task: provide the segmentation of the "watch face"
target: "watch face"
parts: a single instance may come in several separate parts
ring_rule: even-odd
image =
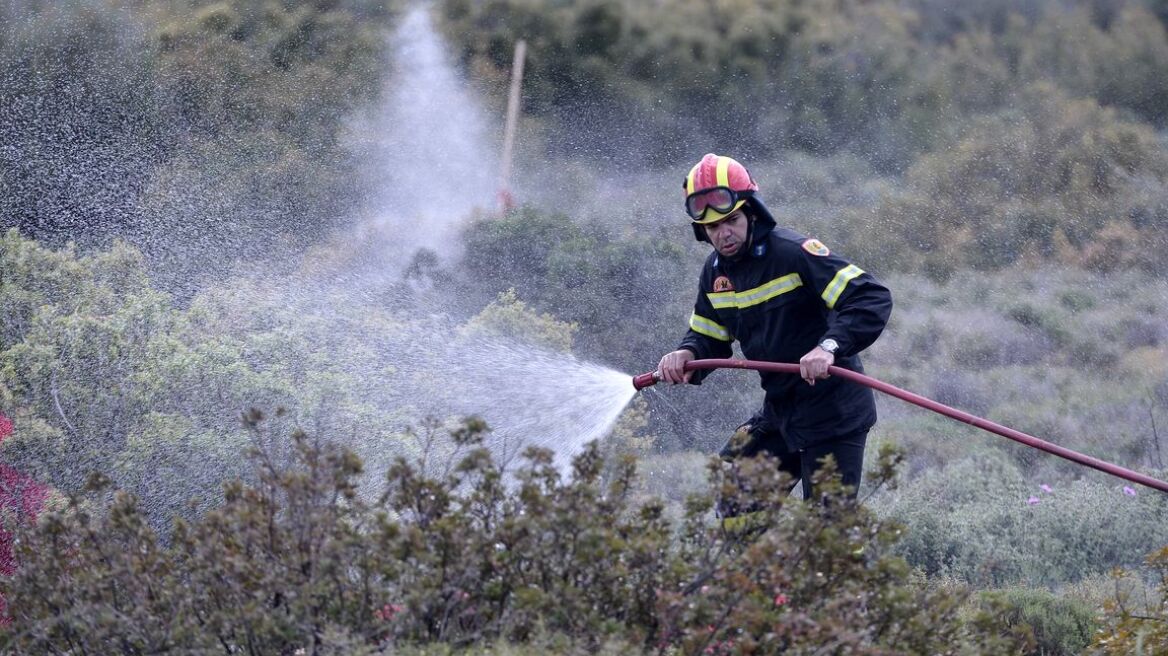
[[[838,343],[834,340],[829,338],[820,343],[820,347],[824,350],[830,353],[834,354],[838,348]]]

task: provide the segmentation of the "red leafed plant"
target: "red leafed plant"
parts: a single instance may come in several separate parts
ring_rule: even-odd
[[[0,462],[0,513],[4,516],[5,522],[0,522],[0,575],[8,576],[14,573],[16,565],[13,549],[12,535],[5,523],[12,521],[19,521],[35,519],[46,499],[48,488],[37,483],[34,479],[6,464]],[[12,434],[14,428],[13,421],[0,412],[0,443]],[[6,600],[0,595],[0,624],[7,624],[11,621],[8,615]]]

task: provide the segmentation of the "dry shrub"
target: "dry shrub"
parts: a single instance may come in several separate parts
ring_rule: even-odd
[[[1109,655],[1146,654],[1168,653],[1168,546],[1149,555],[1146,560],[1147,576],[1157,584],[1155,591],[1149,591],[1132,573],[1121,571],[1114,572],[1114,595],[1105,605],[1105,621],[1107,626],[1098,632],[1092,646],[1096,653]]]

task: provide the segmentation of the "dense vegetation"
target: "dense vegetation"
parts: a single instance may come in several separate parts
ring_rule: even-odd
[[[209,266],[222,267],[240,258],[268,257],[283,247],[305,245],[337,226],[337,218],[353,211],[360,192],[351,185],[357,161],[340,141],[346,115],[379,97],[384,46],[379,28],[392,16],[389,2],[252,2],[248,0],[18,2],[0,6],[0,133],[5,191],[0,197],[3,226],[18,226],[28,235],[59,246],[69,240],[88,245],[108,245],[115,238],[129,239],[149,255],[152,269],[170,284],[185,288]]]
[[[419,459],[427,443],[440,450],[428,462],[454,458],[421,422],[420,398],[436,393],[431,373],[382,360],[376,352],[426,351],[441,365],[441,336],[338,294],[328,315],[313,312],[315,297],[292,305],[254,280],[238,281],[247,288],[210,290],[182,310],[151,288],[137,256],[125,247],[92,256],[50,251],[10,232],[3,242],[5,339],[11,346],[0,354],[4,399],[18,429],[4,444],[5,460],[61,490],[39,530],[63,521],[64,540],[93,540],[95,547],[126,553],[130,538],[158,545],[151,563],[128,563],[116,572],[74,561],[78,549],[40,548],[36,533],[21,539],[24,568],[10,592],[54,600],[89,584],[46,573],[62,566],[94,573],[94,585],[177,572],[156,585],[193,585],[167,526],[177,517],[199,526],[241,493],[219,483],[236,475],[256,486],[272,467],[293,478],[302,456],[288,439],[299,426],[314,426],[316,449],[335,435],[362,455],[342,458],[353,477],[361,460],[372,474],[351,481],[362,503],[372,503],[394,453]],[[1139,634],[1143,584],[1138,578],[1124,578],[1121,597],[1105,575],[1114,566],[1137,567],[1141,556],[1167,544],[1164,499],[1071,468],[896,406],[886,406],[875,439],[908,449],[899,489],[878,491],[866,501],[883,523],[894,518],[907,529],[879,549],[889,558],[904,557],[924,581],[933,581],[963,613],[982,607],[1002,625],[1024,627],[1055,653],[1073,653],[1095,637],[1096,610],[1113,603],[1118,632],[1132,640]],[[900,293],[902,317],[869,360],[885,379],[1093,453],[1164,473],[1155,420],[1163,401],[1165,371],[1144,366],[1159,353],[1162,316],[1118,313],[1108,299],[1152,283],[1136,271],[1100,282],[1088,273],[1052,270],[999,276],[972,290],[910,277],[891,279]],[[689,507],[686,496],[705,491],[702,457],[667,445],[667,424],[641,422],[616,438],[642,446],[643,465],[629,501],[661,497],[664,517],[678,517]],[[334,618],[333,628],[311,628],[297,610],[278,631],[268,615],[204,609],[232,617],[227,633],[277,631],[270,639],[304,645],[318,631],[346,646],[362,638],[383,641],[387,635],[344,618],[405,604],[369,598]],[[573,347],[577,328],[533,311],[507,293],[459,330],[467,334],[525,331],[531,340],[555,348]],[[549,626],[543,634],[474,633],[481,638],[518,639],[583,649],[598,635],[637,644],[655,624],[610,624],[598,617],[599,625]],[[106,603],[138,604],[131,600],[114,601],[95,593],[93,611],[46,640],[102,639],[125,628],[116,617],[87,625]],[[708,413],[715,392],[729,405],[754,402],[751,381],[725,377],[716,388],[684,391]],[[179,629],[164,603],[134,640],[194,640],[191,627]],[[130,496],[68,501],[92,468]],[[727,416],[681,426],[700,450],[717,448]],[[1102,389],[1076,367],[1090,347],[1097,370],[1129,381],[1123,390]],[[201,550],[238,533],[236,524],[203,526]],[[275,512],[284,505],[243,496],[235,513]],[[523,221],[483,223],[478,229],[494,231],[539,226],[539,218],[527,213]],[[265,584],[272,599],[297,596],[282,579]],[[269,419],[231,413],[254,403],[273,410]],[[238,457],[246,447],[262,450],[259,470]],[[55,581],[60,589],[23,588],[17,581]],[[1058,279],[1040,301],[1032,292],[1019,299],[1017,290],[1033,290]],[[904,578],[892,578],[918,595],[932,588]],[[428,634],[406,632],[394,644],[429,641]],[[924,349],[931,355],[911,366],[904,354]],[[295,509],[282,517],[294,522],[317,516]],[[1002,586],[1002,591],[981,600],[972,591]],[[401,471],[389,469],[388,485],[403,484]],[[982,319],[961,314],[976,299]],[[1081,338],[1063,328],[1071,323],[1089,328]],[[1100,424],[1113,427],[1106,441],[1094,434]],[[432,609],[418,605],[415,620],[424,622]],[[361,542],[348,548],[378,552],[382,548]],[[336,330],[343,324],[361,325],[367,332]],[[302,525],[298,531],[328,531],[328,526]],[[498,503],[527,502],[502,493]],[[585,554],[573,567],[599,562]],[[409,425],[419,426],[421,439],[410,438]],[[461,527],[454,536],[482,535]],[[702,511],[690,521],[706,527]]]
[[[1157,653],[1168,649],[1165,585],[1168,503],[1164,497],[883,399],[862,506],[811,507],[786,499],[767,462],[746,467],[756,490],[772,502],[763,526],[743,534],[724,532],[708,512],[724,476],[705,459],[759,400],[751,377],[722,371],[699,389],[655,389],[632,404],[611,436],[561,471],[540,449],[504,467],[488,457],[489,427],[452,416],[482,400],[450,397],[459,347],[505,338],[532,352],[574,355],[632,373],[650,368],[681,334],[702,253],[678,211],[680,171],[705,151],[729,152],[749,163],[781,221],[818,237],[888,281],[898,303],[890,327],[865,360],[877,377],[1081,451],[1165,478],[1164,413],[1168,400],[1168,287],[1156,268],[1168,234],[1168,3],[1153,1],[904,2],[442,0],[435,9],[466,73],[499,102],[517,38],[529,43],[520,198],[532,201],[503,216],[466,217],[457,256],[393,251],[401,271],[355,277],[373,247],[344,233],[366,209],[361,156],[345,140],[351,116],[379,101],[400,4],[353,0],[75,0],[53,3],[20,0],[0,5],[0,449],[3,466],[52,488],[37,518],[3,489],[18,567],[0,581],[11,619],[0,640],[13,653],[444,653],[492,649],[499,653],[811,653],[829,643],[861,653]]]
[[[1017,90],[1043,81],[1123,111],[1139,121],[1162,127],[1168,119],[1168,86],[1162,75],[1168,54],[1163,38],[1162,5],[1124,0],[1103,3],[985,2],[973,6],[951,0],[884,2],[773,0],[745,3],[711,3],[677,0],[660,7],[622,0],[562,3],[533,0],[445,0],[442,4],[452,37],[460,41],[465,62],[478,73],[499,75],[508,70],[513,43],[522,37],[532,43],[530,109],[565,120],[583,104],[610,117],[651,115],[646,145],[663,134],[703,141],[743,141],[754,157],[783,148],[808,148],[821,153],[854,147],[884,163],[905,166],[915,155],[944,144],[955,135],[955,119],[997,113],[1014,105]]]
[[[841,246],[884,267],[916,270],[923,265],[939,276],[969,267],[998,268],[1021,259],[1040,258],[1103,268],[1153,264],[1122,245],[1132,241],[1163,246],[1168,218],[1168,160],[1160,130],[1168,123],[1168,45],[1162,5],[1137,2],[963,2],[952,0],[885,2],[770,0],[736,4],[678,0],[661,5],[622,0],[564,3],[529,0],[443,1],[450,36],[460,44],[469,69],[496,79],[508,72],[513,42],[522,37],[532,43],[525,107],[556,126],[550,148],[579,158],[595,153],[622,161],[617,179],[626,184],[629,169],[664,162],[676,167],[708,150],[730,151],[751,164],[793,149],[820,155],[852,153],[880,172],[903,174],[903,185],[847,221],[856,229]],[[871,224],[887,227],[875,235],[859,227]]]
[[[291,436],[297,456],[289,469],[277,468],[266,451],[256,455],[261,475],[256,485],[228,485],[224,504],[192,523],[180,522],[165,543],[145,524],[136,498],[120,492],[102,517],[75,500],[42,518],[42,529],[20,545],[25,566],[6,588],[15,618],[8,646],[23,653],[55,651],[145,653],[173,650],[204,652],[358,654],[436,642],[457,645],[507,640],[590,653],[647,649],[658,653],[813,652],[828,642],[862,653],[883,653],[890,648],[926,652],[1018,649],[1027,636],[995,622],[989,610],[962,616],[963,592],[931,589],[911,580],[907,566],[885,550],[899,531],[834,492],[830,513],[797,502],[785,510],[785,485],[772,463],[758,462],[746,475],[772,509],[748,532],[730,532],[708,525],[709,495],[691,498],[682,525],[672,526],[659,502],[633,503],[634,469],[628,460],[607,474],[595,445],[575,458],[571,480],[562,480],[547,451],[529,450],[527,464],[510,473],[500,468],[481,444],[483,426],[471,421],[451,435],[465,453],[444,471],[423,457],[394,462],[377,502],[362,502],[356,483],[361,461],[348,452],[323,448],[301,432]]]

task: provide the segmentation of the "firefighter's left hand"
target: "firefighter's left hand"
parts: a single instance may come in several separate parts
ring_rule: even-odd
[[[813,350],[804,355],[800,360],[800,375],[809,384],[813,386],[817,379],[825,379],[829,377],[828,371],[828,367],[834,364],[834,355],[817,346]]]

